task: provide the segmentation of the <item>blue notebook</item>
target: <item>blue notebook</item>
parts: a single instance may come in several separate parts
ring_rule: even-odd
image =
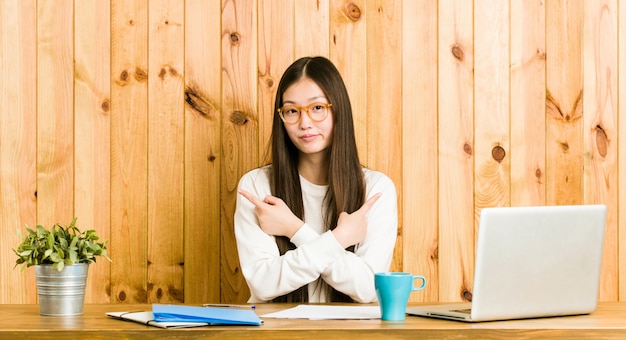
[[[155,321],[162,322],[202,322],[214,325],[260,325],[263,323],[252,309],[240,309],[212,307],[204,307],[180,305],[152,304],[152,311]]]

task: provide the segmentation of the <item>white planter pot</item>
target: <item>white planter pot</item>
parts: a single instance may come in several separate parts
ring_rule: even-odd
[[[84,296],[88,271],[88,264],[77,264],[75,265],[66,265],[61,272],[52,268],[52,265],[35,265],[35,272],[37,289],[40,307],[40,314],[48,316],[62,316],[81,315],[83,312]]]

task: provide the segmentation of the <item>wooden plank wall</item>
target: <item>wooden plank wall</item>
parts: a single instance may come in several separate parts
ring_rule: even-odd
[[[619,134],[626,131],[625,110],[618,98],[626,96],[626,59],[621,52],[626,42],[626,3],[621,0],[575,1],[401,0],[0,0],[0,277],[0,303],[36,303],[33,270],[15,270],[12,250],[20,242],[15,230],[38,224],[68,223],[77,215],[80,228],[95,228],[108,241],[112,263],[100,261],[90,269],[87,301],[96,303],[211,302],[245,302],[249,293],[240,273],[232,228],[236,185],[241,174],[265,162],[275,90],[283,70],[299,56],[324,55],[334,61],[343,74],[353,102],[360,157],[366,166],[386,172],[397,184],[400,222],[392,269],[426,275],[430,281],[426,290],[412,295],[412,301],[460,301],[471,297],[475,238],[481,208],[493,206],[603,203],[609,206],[600,298],[609,302],[626,299],[626,235],[619,211],[626,209],[626,179],[626,157]]]

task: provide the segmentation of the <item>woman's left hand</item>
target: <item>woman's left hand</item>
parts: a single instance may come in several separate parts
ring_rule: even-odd
[[[350,214],[343,212],[340,213],[337,226],[332,232],[337,240],[344,249],[352,245],[362,242],[366,235],[368,223],[366,215],[377,200],[381,197],[382,193],[377,193],[367,201],[356,211]]]

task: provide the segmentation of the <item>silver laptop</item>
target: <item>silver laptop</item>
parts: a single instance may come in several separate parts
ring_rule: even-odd
[[[484,208],[481,213],[478,233],[472,302],[468,303],[430,305],[407,307],[407,314],[471,322],[586,314],[596,311],[604,240],[606,213],[606,205],[579,205],[575,206],[551,206]]]

